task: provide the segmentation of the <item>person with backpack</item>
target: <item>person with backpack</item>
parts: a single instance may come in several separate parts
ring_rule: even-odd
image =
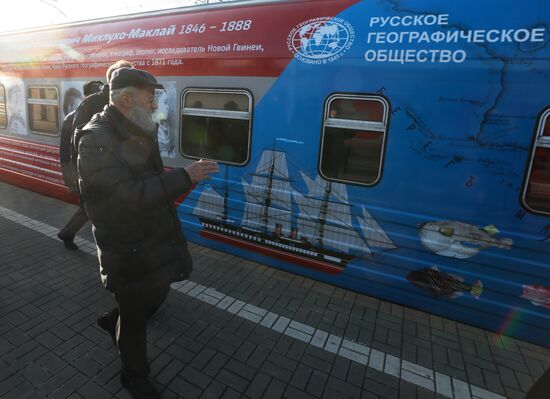
[[[85,96],[84,100],[80,103],[75,111],[67,116],[64,121],[62,127],[60,154],[63,176],[65,183],[71,192],[79,195],[77,168],[77,151],[74,141],[74,133],[77,127],[83,126],[90,121],[95,114],[101,112],[105,106],[109,103],[109,84],[103,85],[102,82],[96,82],[95,90],[88,95],[84,92]],[[74,238],[76,234],[89,219],[81,203],[79,208],[69,221],[66,226],[62,228],[58,234],[58,238],[63,241],[66,248],[70,250],[78,250],[78,246],[74,242]],[[113,64],[107,69],[106,74],[107,81],[108,83],[113,72],[118,69],[124,67],[133,68],[133,64],[125,60],[119,60]]]
[[[71,157],[71,145],[73,133],[73,123],[76,110],[74,110],[65,117],[62,123],[60,145],[60,161],[63,178],[65,184],[71,193],[78,195],[76,163],[72,162]],[[58,237],[63,241],[66,248],[70,250],[77,250],[78,246],[74,242],[75,233],[89,220],[81,203],[78,209],[66,225],[58,232]],[[87,97],[99,91],[103,83],[99,81],[90,81],[83,85],[84,96]]]

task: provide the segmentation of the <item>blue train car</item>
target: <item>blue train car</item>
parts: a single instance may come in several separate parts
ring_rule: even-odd
[[[278,268],[550,347],[550,5],[547,1],[399,0],[376,1],[366,0],[283,1],[255,1],[161,13],[105,22],[87,41],[81,27],[63,27],[56,31],[64,44],[88,57],[95,42],[115,49],[134,49],[124,57],[157,74],[174,92],[171,146],[163,154],[167,166],[180,166],[193,159],[208,158],[220,161],[220,173],[197,187],[177,207],[188,239]],[[98,76],[80,59],[80,68],[41,72],[41,79],[73,79]],[[174,32],[157,33],[172,24],[178,25]],[[32,72],[17,72],[28,81]],[[5,139],[14,135],[8,131],[0,132]]]
[[[518,2],[430,1],[409,0],[380,2],[360,1],[327,20],[309,20],[291,30],[287,39],[296,56],[254,107],[250,158],[242,165],[225,164],[221,176],[195,190],[179,210],[193,239],[210,246],[215,239],[220,249],[307,276],[548,346],[550,342],[550,125],[549,34],[550,6],[542,1]]]

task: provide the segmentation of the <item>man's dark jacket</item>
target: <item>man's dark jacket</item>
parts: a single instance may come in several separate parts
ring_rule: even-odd
[[[191,189],[191,180],[184,169],[175,169],[165,173],[159,152],[156,130],[150,133],[145,132],[127,119],[113,105],[107,105],[102,113],[96,114],[88,124],[74,133],[78,147],[78,167],[80,190],[85,209],[93,225],[93,231],[97,246],[102,280],[106,288],[114,292],[131,284],[165,284],[186,279],[191,274],[192,262],[174,205],[175,198]]]
[[[103,85],[100,90],[88,96],[80,103],[75,112],[73,124],[73,129],[80,127],[85,124],[89,122],[95,114],[101,112],[105,106],[109,103],[109,85]]]
[[[73,133],[71,137],[71,153],[70,155],[76,166],[77,152],[77,143],[75,142],[74,135],[75,129],[83,126],[90,121],[95,114],[103,111],[104,107],[109,103],[109,86],[104,84],[100,90],[86,97],[78,106],[74,113],[73,123],[72,127]]]

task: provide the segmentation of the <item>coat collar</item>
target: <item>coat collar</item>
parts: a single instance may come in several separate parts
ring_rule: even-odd
[[[101,87],[101,91],[102,95],[106,96],[107,99],[109,99],[109,95],[110,87],[108,84],[106,84]]]

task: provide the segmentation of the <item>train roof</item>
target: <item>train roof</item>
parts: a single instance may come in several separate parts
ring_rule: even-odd
[[[54,29],[61,29],[84,25],[111,22],[124,21],[134,19],[147,17],[168,15],[176,13],[180,14],[185,13],[193,13],[208,10],[214,10],[234,8],[245,6],[264,5],[268,4],[306,2],[314,0],[236,0],[234,1],[199,5],[195,5],[175,7],[159,10],[132,13],[121,15],[70,22],[30,28],[0,32],[0,37],[9,35],[42,31]]]

